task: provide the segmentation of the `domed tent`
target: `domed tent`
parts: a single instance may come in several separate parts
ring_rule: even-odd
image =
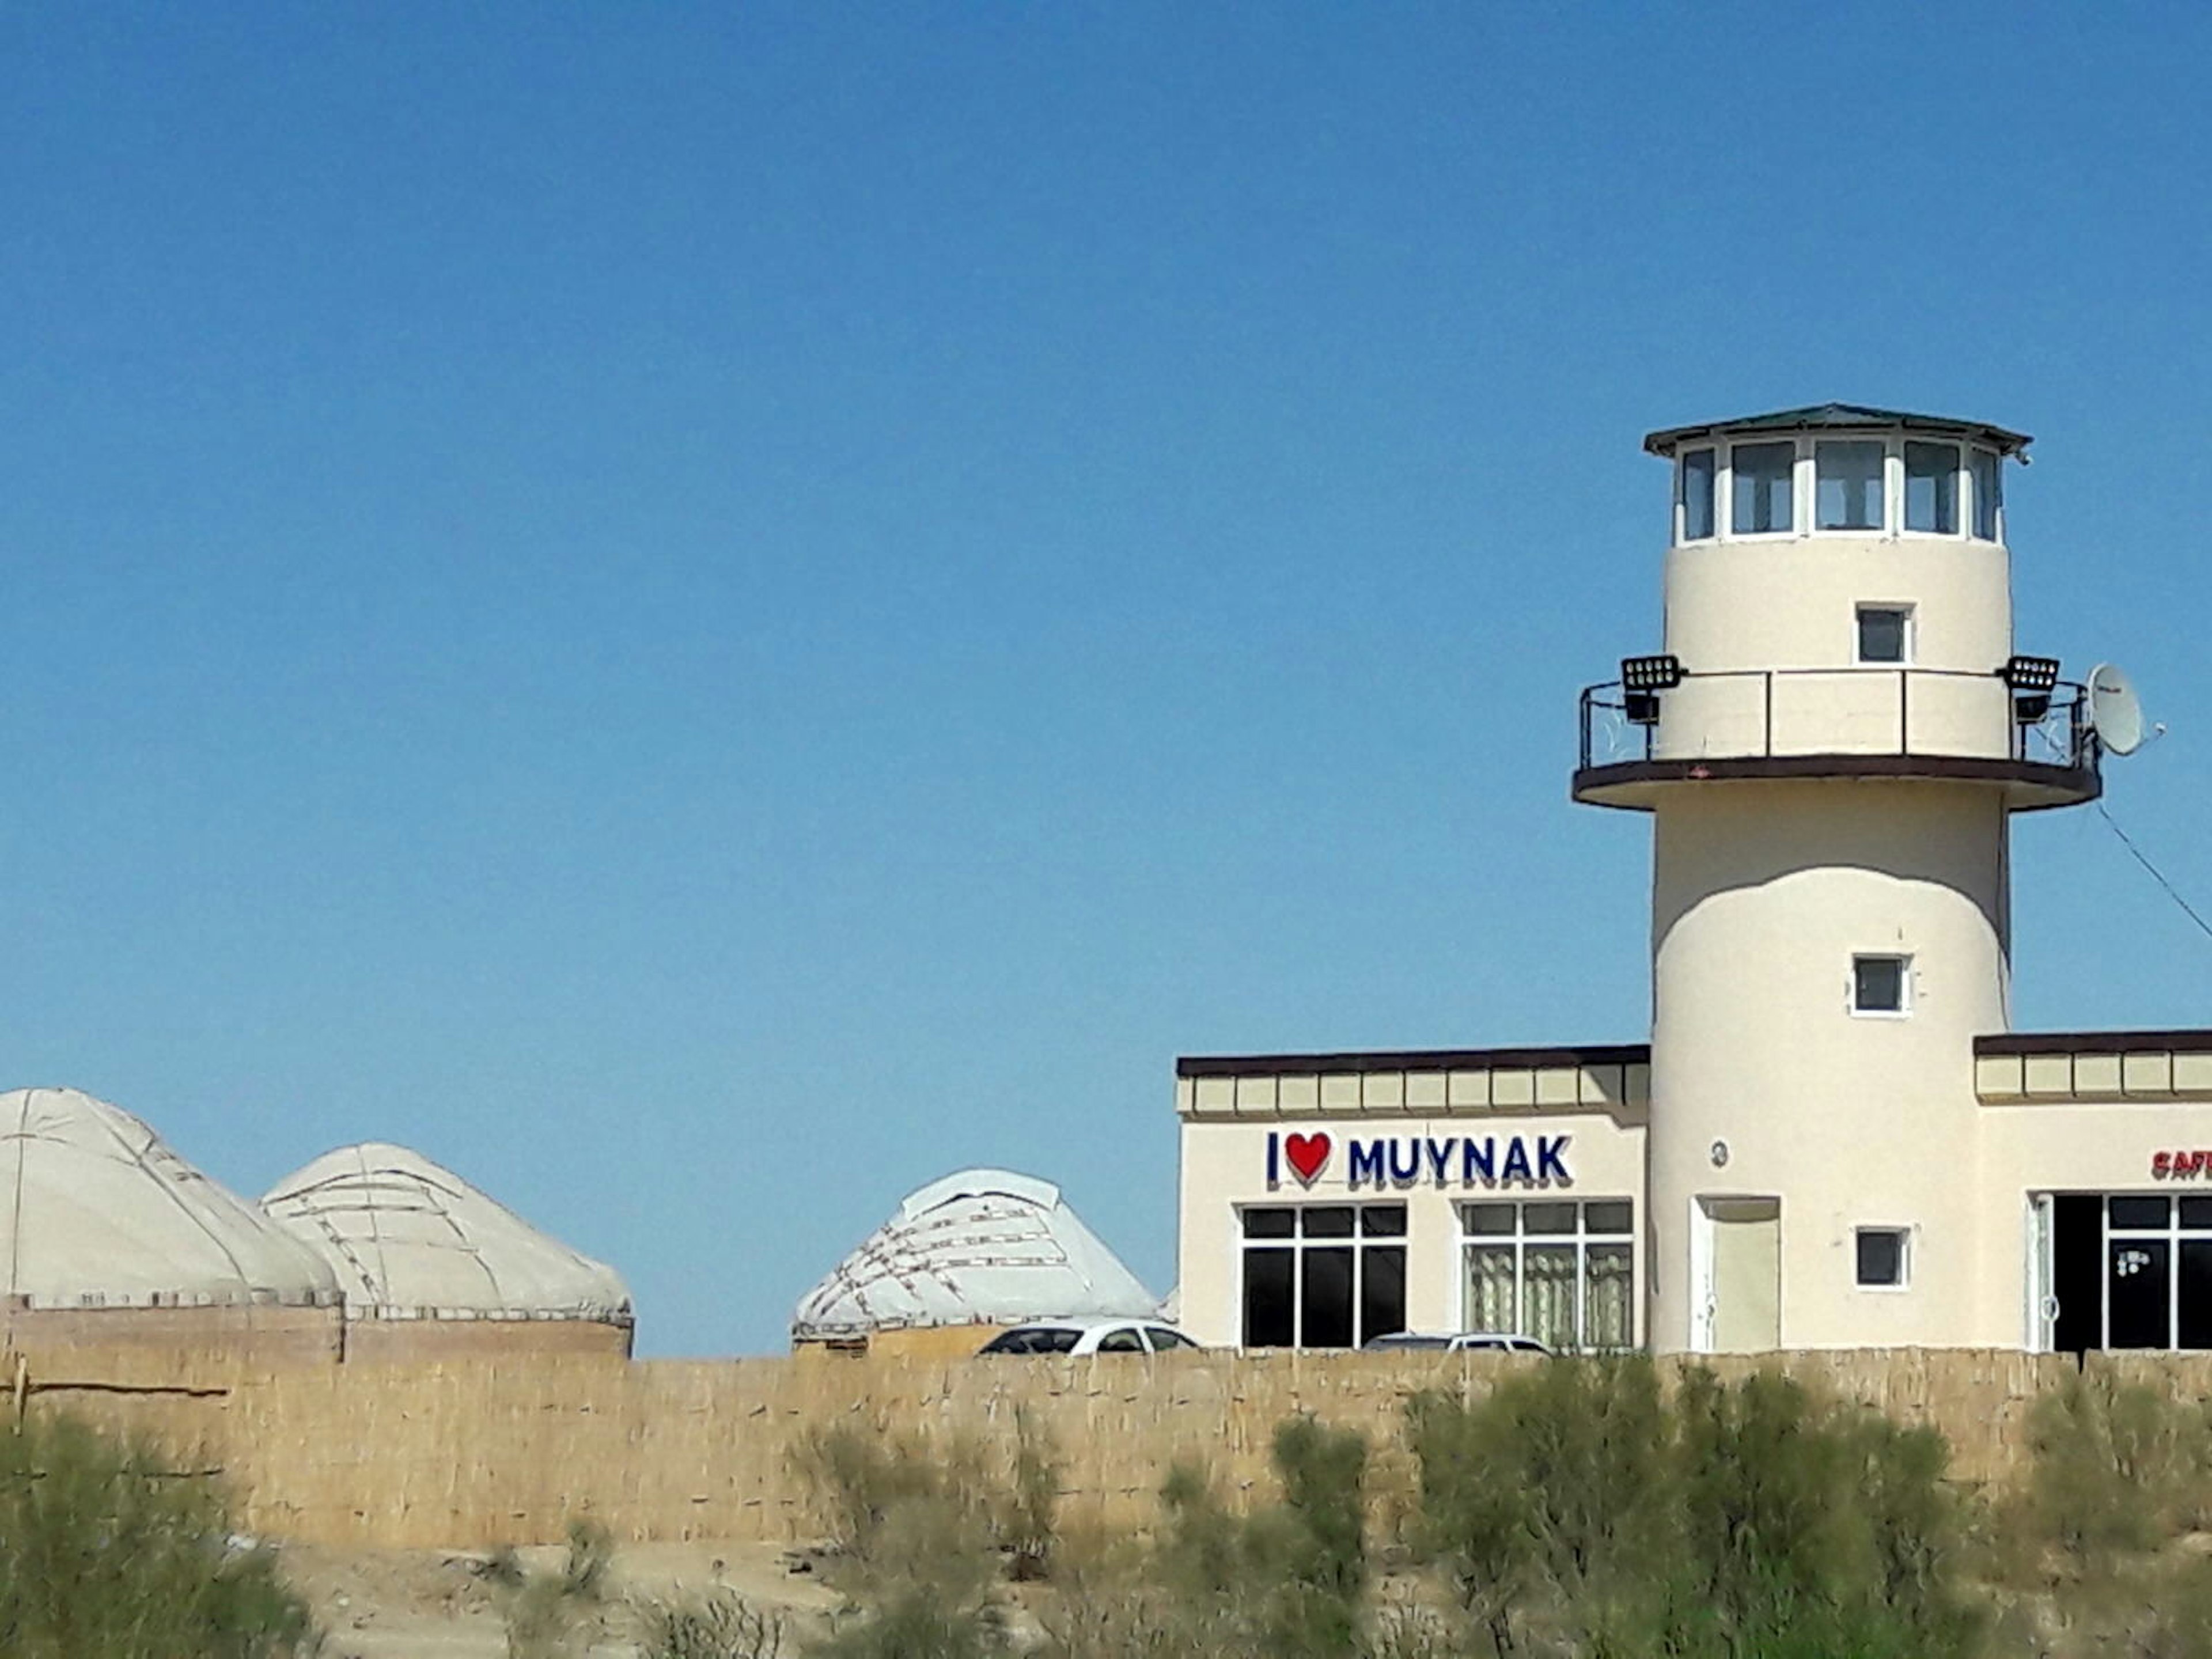
[[[976,1169],[950,1175],[908,1195],[893,1215],[799,1301],[791,1327],[794,1345],[856,1349],[872,1346],[908,1352],[970,1352],[986,1338],[975,1327],[1011,1324],[1047,1316],[1150,1316],[1158,1302],[1066,1204],[1056,1185],[1001,1170]]]
[[[272,1220],[328,1265],[343,1293],[349,1358],[532,1349],[629,1354],[634,1328],[630,1292],[617,1272],[534,1227],[464,1179],[407,1147],[366,1142],[327,1152],[276,1184],[261,1200]]]
[[[251,1206],[185,1161],[141,1119],[76,1089],[32,1088],[0,1094],[0,1264],[4,1264],[6,1341],[20,1350],[123,1344],[220,1349],[238,1360],[336,1357],[337,1285],[331,1269]]]

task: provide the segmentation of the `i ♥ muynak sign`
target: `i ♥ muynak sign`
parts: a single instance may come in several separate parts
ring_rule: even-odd
[[[1347,1138],[1343,1141],[1344,1177],[1347,1187],[1404,1187],[1426,1182],[1444,1186],[1573,1184],[1565,1157],[1570,1134],[1545,1135]],[[1268,1133],[1265,1152],[1266,1180],[1271,1188],[1288,1178],[1310,1187],[1328,1169],[1339,1149],[1334,1137],[1325,1130],[1304,1133]]]

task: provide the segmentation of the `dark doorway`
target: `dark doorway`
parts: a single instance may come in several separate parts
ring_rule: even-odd
[[[2054,1351],[2078,1354],[2103,1346],[2103,1300],[2106,1280],[2103,1228],[2104,1200],[2102,1195],[2060,1194],[2052,1198],[2051,1293],[2057,1304],[2053,1334]]]

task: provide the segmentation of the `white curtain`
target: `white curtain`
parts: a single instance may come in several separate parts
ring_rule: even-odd
[[[1517,1329],[1514,1249],[1510,1246],[1469,1246],[1466,1252],[1467,1278],[1464,1328],[1479,1331],[1511,1333]]]
[[[1525,1250],[1525,1310],[1521,1333],[1535,1338],[1555,1349],[1565,1350],[1577,1346],[1576,1291],[1576,1249],[1571,1245],[1529,1245]]]
[[[1595,1349],[1626,1348],[1632,1344],[1633,1329],[1632,1251],[1628,1245],[1590,1245],[1587,1253],[1584,1346]]]

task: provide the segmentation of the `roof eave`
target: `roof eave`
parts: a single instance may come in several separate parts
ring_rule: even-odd
[[[1829,405],[1704,422],[1647,433],[1643,446],[1647,453],[1668,459],[1685,444],[1730,433],[1792,433],[1807,431],[1904,430],[1965,439],[1990,445],[2006,456],[2023,459],[2033,437],[1981,422],[1898,411]]]

